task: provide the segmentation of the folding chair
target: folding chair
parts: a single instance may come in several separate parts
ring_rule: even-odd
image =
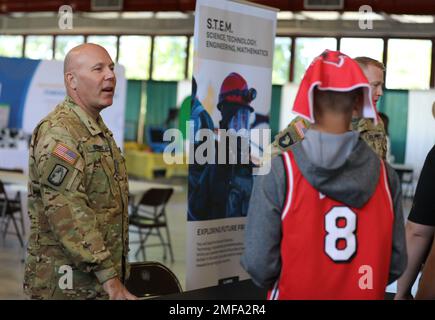
[[[166,250],[168,249],[172,263],[174,261],[169,229],[168,228],[166,213],[166,206],[173,193],[173,188],[163,189],[156,189],[152,188],[146,192],[141,199],[138,205],[133,208],[133,211],[130,217],[130,226],[136,227],[138,229],[130,231],[139,233],[139,241],[135,242],[140,244],[140,245],[135,254],[136,259],[141,251],[144,261],[146,259],[145,247],[162,246],[163,248],[163,260],[166,260],[167,255]],[[159,240],[159,243],[146,244],[150,236],[157,236]],[[163,236],[161,229],[166,229],[166,242]]]
[[[20,243],[21,247],[24,247],[24,243],[16,222],[15,213],[19,212],[22,218],[22,211],[21,204],[18,193],[18,198],[13,200],[9,199],[6,192],[2,181],[0,181],[0,218],[3,226],[2,234],[3,232],[3,241],[5,240],[8,230],[10,221],[12,220],[15,231]],[[24,227],[22,225],[23,229],[24,231]]]
[[[137,262],[130,264],[130,277],[126,280],[125,285],[128,290],[137,297],[146,298],[157,296],[182,292],[181,286],[176,276],[169,268],[158,262]]]

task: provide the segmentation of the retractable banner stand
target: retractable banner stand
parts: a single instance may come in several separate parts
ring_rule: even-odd
[[[192,84],[192,93],[191,116],[188,128],[189,146],[189,178],[188,201],[186,289],[189,290],[233,282],[249,278],[240,265],[240,257],[244,248],[244,233],[247,210],[253,182],[256,175],[267,173],[269,168],[263,164],[266,146],[270,144],[269,115],[271,100],[271,86],[274,43],[276,27],[276,10],[243,1],[234,1],[198,0],[196,4],[194,38],[194,66]]]

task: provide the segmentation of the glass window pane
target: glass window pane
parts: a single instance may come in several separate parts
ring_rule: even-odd
[[[393,89],[429,89],[431,65],[432,44],[430,40],[392,39],[388,41],[388,49],[386,87]]]
[[[383,40],[378,38],[341,38],[340,51],[344,53],[353,58],[360,56],[366,56],[377,60],[382,62],[383,56]]]
[[[53,55],[53,36],[27,36],[26,38],[25,57],[33,59],[44,59],[48,60],[52,59]]]
[[[186,37],[182,36],[157,36],[154,40],[153,65],[152,78],[155,80],[180,80],[184,79],[184,74],[186,54]]]
[[[58,60],[63,60],[68,52],[73,48],[83,43],[84,43],[84,36],[56,36],[55,41],[55,59]]]
[[[305,71],[316,56],[320,55],[325,49],[336,50],[337,46],[337,42],[335,38],[296,38],[295,57],[295,61],[294,82],[299,83],[304,75]]]
[[[147,36],[120,36],[119,58],[118,62],[125,67],[126,77],[128,79],[149,79],[150,52],[151,50],[151,37]]]
[[[291,38],[277,37],[275,40],[275,46],[273,62],[272,83],[275,84],[283,84],[288,82],[289,76],[290,60],[291,52],[290,48],[291,44]]]
[[[0,56],[7,57],[21,57],[22,55],[23,37],[21,36],[14,36],[0,35]]]
[[[190,43],[189,48],[189,54],[188,71],[188,79],[192,79],[193,69],[193,56],[194,52],[193,48],[194,44],[193,37],[190,37],[189,39]]]
[[[103,47],[107,50],[113,61],[116,61],[117,49],[117,37],[115,36],[100,36],[94,35],[96,36],[88,36],[87,41],[89,43],[94,43],[99,45]]]

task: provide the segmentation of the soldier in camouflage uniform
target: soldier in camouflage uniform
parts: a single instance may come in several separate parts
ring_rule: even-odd
[[[352,120],[350,129],[360,132],[360,136],[382,159],[386,160],[387,150],[387,140],[384,125],[380,117],[378,117],[378,123],[374,124],[373,119],[363,118],[361,110],[356,112]],[[291,145],[303,139],[305,130],[309,128],[310,124],[308,121],[300,117],[296,117],[286,128],[277,134],[272,144],[272,157],[277,155],[289,149]],[[358,57],[354,59],[360,66],[368,80],[371,87],[373,103],[375,105],[384,92],[382,90],[385,67],[379,61],[366,57]]]
[[[372,119],[356,117],[352,119],[350,130],[358,131],[361,137],[382,159],[386,160],[387,148],[387,143],[385,129],[382,121],[379,117],[377,125],[375,125]],[[290,122],[286,129],[283,130],[276,135],[272,145],[272,157],[275,156],[283,151],[288,151],[291,145],[302,140],[304,136],[304,132],[309,128],[310,122],[298,116]]]
[[[128,273],[128,183],[125,162],[110,132],[98,112],[112,104],[116,81],[113,62],[105,49],[94,44],[85,44],[72,49],[65,59],[65,81],[68,97],[37,125],[31,140],[29,166],[29,212],[31,227],[25,271],[24,290],[32,299],[135,299],[122,284]],[[72,281],[68,283],[65,272],[63,266],[70,266]]]

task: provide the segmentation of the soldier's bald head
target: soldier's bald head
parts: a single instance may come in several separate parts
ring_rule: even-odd
[[[71,49],[67,54],[64,60],[64,74],[73,70],[80,66],[80,65],[86,57],[97,51],[104,51],[108,56],[107,50],[101,46],[96,44],[90,43],[86,43],[77,46]]]
[[[96,118],[101,110],[106,107],[112,105],[116,81],[116,76],[114,72],[114,63],[107,51],[101,46],[90,43],[86,43],[73,48],[67,54],[64,61],[64,79],[67,95],[77,104],[86,110]]]

